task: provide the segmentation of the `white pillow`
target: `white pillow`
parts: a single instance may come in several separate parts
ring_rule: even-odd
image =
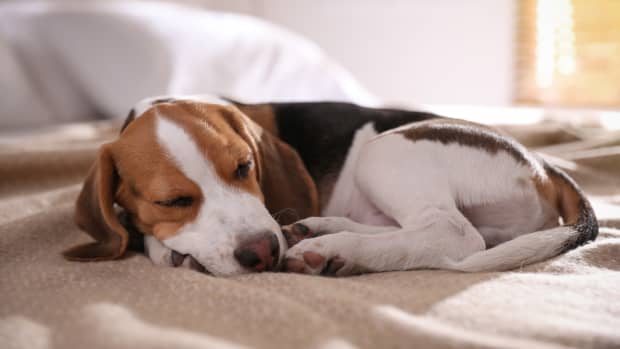
[[[29,86],[13,91],[20,96],[0,96],[0,125],[13,125],[14,121],[6,122],[17,112],[29,116],[41,114],[41,121],[79,119],[96,110],[110,116],[123,117],[135,101],[148,96],[172,94],[217,94],[246,102],[330,100],[349,101],[370,106],[378,105],[378,100],[357,83],[349,73],[332,61],[314,44],[277,26],[248,16],[208,11],[203,9],[166,3],[146,2],[81,4],[24,2],[0,5],[0,37],[4,36],[14,53],[7,52],[6,44],[0,54],[20,57],[21,76],[0,75],[0,86],[22,85]],[[32,105],[19,104],[18,111],[15,104],[5,103],[8,98],[15,100],[32,100]],[[15,60],[9,60],[0,69],[17,70]]]

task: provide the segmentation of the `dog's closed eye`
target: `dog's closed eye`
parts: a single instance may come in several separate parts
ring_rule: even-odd
[[[235,178],[238,179],[243,179],[247,177],[251,169],[252,165],[252,161],[246,161],[239,164],[234,173]]]
[[[194,198],[190,196],[180,196],[167,200],[159,201],[155,201],[155,204],[162,206],[169,207],[187,207],[192,205],[194,201]]]

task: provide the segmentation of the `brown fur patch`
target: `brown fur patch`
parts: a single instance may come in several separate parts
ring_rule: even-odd
[[[581,193],[575,189],[575,186],[565,176],[560,174],[556,169],[551,166],[546,164],[545,169],[548,175],[548,180],[541,182],[540,180],[536,182],[537,188],[542,197],[544,198],[556,208],[562,217],[565,225],[574,225],[579,221],[585,199]]]
[[[111,148],[116,161],[120,179],[118,189],[115,194],[116,201],[132,215],[135,226],[146,235],[154,234],[159,238],[171,237],[176,231],[171,231],[170,226],[180,226],[195,219],[204,198],[198,186],[186,177],[172,160],[165,153],[157,141],[155,126],[155,117],[154,113],[147,112],[131,124],[117,141],[112,144]],[[167,207],[156,204],[155,201],[166,201],[181,196],[191,196],[195,202],[189,207]]]
[[[558,189],[553,181],[547,176],[533,176],[532,180],[540,196],[554,208],[555,208],[558,213],[562,213],[559,209],[560,203],[560,199],[558,193]]]
[[[305,217],[319,215],[320,205],[316,186],[313,180],[296,150],[279,139],[272,106],[267,104],[253,105],[236,104],[242,112],[242,119],[246,120],[246,129],[253,139],[257,149],[261,189],[265,198],[265,204],[269,211],[276,216],[277,221],[282,225],[291,223]]]
[[[556,195],[553,202],[560,213],[564,221],[564,225],[571,225],[577,234],[573,235],[570,239],[566,240],[559,251],[561,253],[572,249],[596,238],[598,234],[598,222],[592,206],[584,194],[573,180],[565,173],[561,170],[549,164],[544,163],[544,168],[550,180],[553,184]]]
[[[252,148],[232,126],[230,120],[231,116],[235,111],[230,107],[224,107],[216,105],[201,103],[179,101],[174,103],[159,105],[152,109],[153,114],[156,110],[160,115],[174,122],[193,138],[200,150],[212,164],[220,179],[228,185],[250,193],[262,200],[262,195],[258,182],[255,178],[256,166],[252,167],[246,179],[239,179],[235,177],[235,171],[240,163],[252,160],[256,163]]]
[[[165,155],[157,142],[155,127],[156,114],[173,122],[184,130],[196,143],[200,150],[211,163],[222,182],[250,193],[263,200],[270,213],[278,213],[289,210],[295,212],[291,217],[279,215],[279,222],[284,224],[319,213],[318,195],[313,181],[295,150],[275,137],[235,108],[202,103],[177,101],[158,105],[146,112],[129,127],[117,145],[124,148],[124,163],[131,164],[131,169],[124,169],[120,171],[128,174],[117,194],[119,203],[138,217],[134,225],[148,234],[156,232],[160,235],[171,236],[170,224],[164,228],[156,228],[159,222],[173,223],[191,221],[197,216],[199,205],[194,205],[190,208],[170,208],[151,205],[155,201],[186,195],[202,200],[200,189],[183,174]],[[253,115],[268,127],[276,127],[269,106],[256,106]],[[237,179],[234,174],[239,163],[251,158],[255,164],[248,174],[247,179]]]
[[[263,175],[261,179],[261,185],[265,198],[265,203],[269,211],[273,213],[288,213],[278,215],[278,223],[282,226],[306,217],[319,215],[320,210],[317,189],[303,162],[297,152],[287,144],[265,132],[258,143],[262,159]]]
[[[458,144],[464,146],[472,147],[484,150],[492,154],[496,154],[501,151],[507,153],[520,163],[529,164],[527,150],[517,142],[495,130],[487,126],[456,119],[439,119],[420,122],[401,130],[395,131],[402,134],[408,139],[415,141],[426,140],[440,142],[444,144]]]
[[[123,255],[128,244],[129,236],[127,230],[123,227],[114,211],[114,192],[118,185],[118,173],[113,156],[110,145],[106,144],[101,148],[98,159],[91,169],[77,200],[74,218],[77,225],[95,239],[95,242],[76,246],[64,252],[64,256],[70,260],[85,261],[114,259]]]
[[[196,218],[205,199],[198,185],[186,177],[158,142],[155,125],[158,117],[165,118],[182,128],[195,142],[206,161],[210,161],[220,179],[226,184],[252,194],[264,201],[270,212],[274,213],[285,208],[295,210],[300,218],[318,214],[318,201],[314,184],[297,153],[251,120],[233,106],[225,107],[211,104],[179,101],[163,101],[136,119],[135,112],[129,114],[118,140],[107,145],[102,153],[102,160],[94,167],[78,201],[76,217],[79,225],[99,242],[71,249],[65,256],[75,259],[102,259],[115,258],[123,254],[127,244],[127,232],[112,213],[112,205],[114,201],[124,208],[131,218],[131,224],[145,234],[153,234],[159,239],[165,239],[177,233],[180,227]],[[275,132],[275,124],[269,105],[256,107],[253,114],[261,125]],[[166,201],[187,195],[195,200],[187,207],[168,207],[155,203],[159,201]],[[245,178],[238,178],[235,174],[238,165],[252,159],[255,164]],[[99,174],[102,165],[106,173]]]
[[[274,112],[272,106],[268,104],[260,104],[252,105],[236,104],[236,107],[244,113],[248,117],[257,124],[264,130],[269,131],[273,136],[278,136],[278,129],[276,124]]]

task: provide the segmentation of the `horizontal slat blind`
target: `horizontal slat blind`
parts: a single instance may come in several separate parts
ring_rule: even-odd
[[[517,22],[516,73],[515,99],[517,103],[526,104],[620,108],[620,0],[520,0],[519,5],[519,17]]]

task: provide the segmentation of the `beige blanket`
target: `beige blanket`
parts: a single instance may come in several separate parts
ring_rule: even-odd
[[[7,348],[445,348],[485,347],[490,348],[620,348],[620,231],[604,228],[596,241],[550,261],[510,272],[469,274],[430,270],[373,274],[339,279],[278,273],[266,273],[227,278],[217,278],[186,270],[154,267],[144,255],[132,254],[121,260],[108,262],[80,263],[64,261],[60,254],[64,248],[89,239],[72,224],[73,203],[81,181],[101,141],[115,135],[117,125],[79,125],[16,140],[4,139],[0,148],[0,348]],[[590,194],[603,225],[618,226],[620,200],[618,136],[593,129],[565,132],[549,125],[526,129],[508,129],[526,143],[540,147],[571,171]],[[549,141],[571,141],[560,145],[548,146]]]

